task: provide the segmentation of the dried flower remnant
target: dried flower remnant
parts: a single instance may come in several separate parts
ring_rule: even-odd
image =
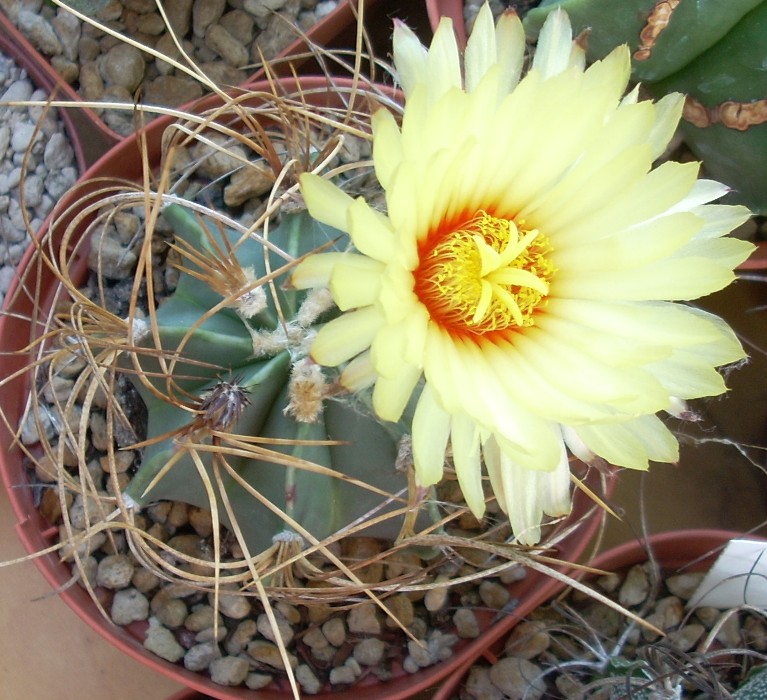
[[[639,101],[636,90],[624,97],[630,73],[630,54],[624,46],[586,69],[584,52],[561,9],[547,17],[529,73],[522,76],[525,41],[521,23],[513,11],[503,14],[495,27],[487,4],[479,14],[462,63],[450,21],[443,20],[428,51],[404,24],[395,25],[394,60],[407,100],[401,125],[384,109],[373,115],[375,172],[387,195],[387,214],[372,209],[363,198],[352,199],[323,178],[304,174],[300,183],[311,215],[350,234],[356,251],[315,255],[300,263],[291,279],[298,289],[327,286],[342,314],[319,330],[310,355],[319,364],[342,367],[341,383],[352,392],[373,385],[373,406],[380,419],[398,421],[413,396],[416,400],[412,429],[414,466],[420,487],[440,481],[449,452],[467,504],[478,518],[485,510],[483,462],[494,493],[521,543],[537,543],[543,514],[558,516],[570,510],[570,473],[567,449],[582,460],[646,470],[649,460],[675,462],[678,456],[677,441],[656,412],[684,415],[685,400],[724,393],[726,388],[717,367],[740,360],[745,353],[732,332],[719,318],[676,301],[688,301],[726,286],[734,277],[732,268],[748,256],[751,244],[722,237],[750,216],[745,208],[708,204],[728,192],[725,186],[698,178],[698,163],[652,165],[667,146],[682,113],[683,96],[674,93],[657,102]]]
[[[231,381],[220,380],[214,388],[202,396],[199,408],[199,418],[202,423],[211,430],[224,431],[234,426],[240,418],[243,411],[250,402],[247,390],[235,379]]]

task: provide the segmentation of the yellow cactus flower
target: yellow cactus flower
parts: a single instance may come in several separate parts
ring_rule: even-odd
[[[498,504],[507,512],[518,542],[537,543],[543,514],[563,515],[571,508],[568,452],[588,462],[598,457],[619,466],[646,470],[649,461],[672,462],[678,458],[678,442],[656,413],[681,413],[686,399],[722,394],[726,389],[717,367],[743,359],[743,348],[727,325],[715,316],[682,303],[725,287],[734,277],[733,268],[748,256],[751,245],[723,236],[750,216],[746,208],[708,204],[728,191],[722,184],[698,179],[698,164],[666,162],[653,169],[680,120],[683,98],[672,94],[657,102],[639,101],[636,89],[624,97],[630,73],[630,52],[623,46],[589,68],[564,11],[550,14],[529,71],[522,77],[525,40],[521,23],[512,11],[501,16],[495,27],[488,5],[483,6],[462,59],[449,20],[442,21],[428,51],[402,22],[394,28],[394,62],[407,100],[401,125],[384,109],[372,116],[375,172],[386,194],[387,213],[378,212],[319,176],[304,174],[300,184],[311,215],[350,234],[354,251],[313,255],[297,266],[292,283],[301,288],[327,285],[342,314],[321,329],[310,350],[315,362],[342,367],[341,381],[352,391],[373,385],[373,406],[381,420],[397,421],[413,395],[417,400],[412,426],[414,464],[419,483],[425,487],[441,480],[448,445],[466,503],[478,517],[484,512],[483,462]]]

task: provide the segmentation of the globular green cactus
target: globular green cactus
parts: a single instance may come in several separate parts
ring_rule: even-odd
[[[757,213],[767,213],[767,180],[763,175],[767,151],[767,51],[767,2],[758,0],[626,0],[618,3],[611,0],[545,0],[526,16],[525,27],[535,37],[549,12],[560,6],[567,11],[576,31],[588,30],[588,60],[601,59],[618,45],[627,44],[632,54],[632,76],[657,97],[674,91],[688,95],[680,130],[690,148],[703,162],[707,175],[723,182],[733,189],[731,200],[747,205]]]
[[[128,370],[148,409],[148,433],[141,466],[124,492],[127,503],[141,506],[164,498],[209,508],[214,497],[221,522],[241,532],[251,557],[265,550],[286,531],[303,540],[322,540],[371,512],[378,517],[402,505],[388,496],[393,492],[407,492],[407,476],[395,469],[400,434],[396,425],[383,426],[358,399],[324,400],[328,381],[306,356],[306,346],[313,333],[312,326],[330,313],[329,305],[300,291],[283,289],[290,261],[323,246],[344,246],[344,234],[314,221],[306,212],[283,213],[280,225],[269,233],[268,243],[221,229],[178,204],[167,205],[163,213],[176,232],[176,247],[185,259],[175,292],[157,310],[153,324],[134,322],[139,347]],[[361,534],[396,538],[401,520],[384,520]]]

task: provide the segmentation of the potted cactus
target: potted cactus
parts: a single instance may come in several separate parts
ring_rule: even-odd
[[[106,623],[128,588],[111,589],[84,572],[111,555],[88,549],[106,533],[115,533],[137,568],[213,596],[242,595],[247,601],[258,600],[261,585],[266,603],[247,603],[266,616],[267,605],[300,603],[323,610],[337,602],[384,601],[388,588],[446,587],[444,553],[456,551],[468,563],[452,572],[470,580],[489,567],[496,575],[529,559],[523,548],[506,548],[499,512],[464,529],[455,525],[468,514],[447,481],[452,506],[417,495],[407,474],[394,468],[402,457],[404,427],[375,420],[364,394],[351,403],[331,400],[317,416],[317,393],[332,387],[332,375],[319,385],[310,365],[293,360],[286,343],[313,334],[313,325],[334,316],[322,293],[286,289],[289,271],[306,252],[340,246],[344,234],[286,206],[265,236],[246,236],[225,214],[171,194],[150,194],[163,216],[146,248],[175,256],[179,277],[161,305],[129,312],[125,321],[110,304],[115,281],[105,274],[115,223],[150,196],[140,184],[144,158],[158,166],[158,179],[177,172],[173,158],[187,158],[184,132],[158,120],[137,137],[123,141],[94,166],[61,205],[44,236],[30,250],[1,322],[10,379],[2,386],[5,427],[25,425],[21,448],[4,460],[4,479],[11,486],[26,482],[32,464],[42,505],[28,489],[11,488],[22,539],[30,553],[73,545],[63,559],[53,552],[36,560],[50,581],[86,621],[128,653],[188,686],[218,697],[239,697],[243,690],[221,686],[206,676],[153,656],[144,648],[152,628],[145,619],[118,630]],[[341,114],[360,119],[350,107],[371,98],[396,108],[392,93],[372,86],[361,92],[349,82],[301,80],[251,85],[249,102],[225,115],[217,103],[217,127],[233,134],[244,118],[274,125],[273,115],[289,110],[340,121]],[[210,548],[209,557],[178,548],[179,533],[142,526],[142,514],[159,503],[184,503],[195,510],[215,513],[220,525],[200,540]],[[550,526],[546,542],[552,563],[574,561],[605,513],[581,492],[569,523]],[[446,663],[426,668],[416,676],[402,670],[403,656],[381,691],[387,697],[404,697],[433,684],[451,668]],[[508,595],[532,602],[551,584],[531,573],[510,585]],[[391,542],[390,548],[355,559],[352,525],[360,542]],[[80,421],[61,432],[48,432],[40,421],[53,414]],[[110,427],[106,444],[94,453],[94,414]],[[273,669],[276,687],[260,691],[280,697],[291,687],[283,672]],[[132,278],[141,286],[157,282],[159,272],[149,266]],[[603,475],[583,467],[589,489],[604,490]],[[384,564],[391,577],[369,584],[366,570]],[[471,639],[452,645],[455,659],[471,653]],[[126,408],[138,397],[146,422]],[[107,468],[94,482],[94,454]],[[479,613],[480,626],[495,624],[493,613]],[[65,587],[79,566],[82,586]],[[84,500],[92,504],[84,524],[79,506]],[[46,385],[42,395],[28,392],[29,383]],[[135,434],[125,443],[125,416]],[[343,683],[325,691],[343,698]],[[210,133],[200,132],[199,144],[211,140]],[[254,355],[257,340],[266,350]],[[173,244],[163,243],[172,228]],[[323,150],[311,145],[311,158]],[[148,599],[164,597],[154,589]]]
[[[159,668],[216,697],[237,697],[268,684],[264,698],[306,693],[351,694],[384,678],[387,697],[405,697],[447,673],[446,657],[469,654],[488,625],[504,625],[545,594],[563,565],[576,561],[605,511],[604,487],[617,465],[636,469],[677,458],[677,441],[655,413],[691,418],[687,400],[726,390],[716,367],[742,359],[743,349],[725,323],[708,314],[677,303],[726,285],[751,246],[721,237],[749,215],[744,208],[707,205],[726,190],[715,182],[696,182],[697,168],[671,163],[652,169],[677,121],[682,101],[673,96],[658,103],[620,101],[627,79],[625,52],[588,71],[563,13],[549,21],[530,73],[522,79],[524,39],[520,20],[505,14],[495,28],[488,6],[482,8],[462,68],[452,27],[443,21],[428,52],[404,24],[395,26],[393,69],[406,97],[362,79],[272,80],[202,103],[178,121],[158,120],[108,153],[65,200],[29,253],[5,309],[0,332],[10,357],[0,404],[13,452],[4,457],[4,478],[10,487],[25,482],[25,464],[34,469],[33,489],[11,490],[30,552],[48,547],[40,561],[58,587],[70,576],[55,556],[74,563],[81,583],[64,594],[93,603],[84,615],[118,617],[134,635],[107,632],[131,653],[146,659],[145,647],[185,668],[154,660]],[[623,142],[597,137],[637,110],[652,116]],[[582,119],[546,122],[564,97],[575,101]],[[625,179],[591,177],[608,159]],[[454,633],[453,604],[471,624]],[[481,580],[484,598],[464,589]]]

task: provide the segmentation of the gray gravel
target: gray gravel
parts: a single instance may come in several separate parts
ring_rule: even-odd
[[[76,181],[78,174],[75,156],[62,122],[50,111],[41,122],[43,110],[39,108],[4,108],[0,109],[0,302],[8,289],[16,268],[30,242],[21,203],[23,197],[31,230],[37,231],[56,202]],[[48,94],[34,86],[24,70],[16,65],[10,58],[0,53],[0,102],[28,100],[45,100]],[[27,154],[26,175],[22,183],[22,177],[25,154]]]
[[[39,51],[48,58],[54,69],[88,101],[116,101],[132,103],[138,90],[145,104],[178,106],[201,96],[203,91],[199,82],[170,64],[83,23],[66,11],[39,0],[0,0],[0,7]],[[303,32],[336,8],[338,0],[167,0],[164,5],[168,21],[184,50],[207,76],[219,85],[239,86],[250,77],[264,58],[272,59],[298,38],[296,27]],[[107,26],[183,63],[180,52],[153,0],[110,0],[94,17]],[[134,129],[130,112],[109,110],[102,114],[103,121],[118,134],[127,135]]]

